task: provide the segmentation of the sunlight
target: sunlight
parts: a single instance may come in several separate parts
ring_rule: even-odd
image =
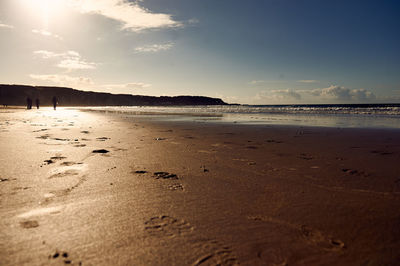
[[[48,28],[51,19],[52,19],[56,18],[58,14],[62,11],[65,6],[66,1],[64,0],[20,0],[21,4],[27,9],[30,14],[34,16],[38,16],[41,19],[43,28]]]

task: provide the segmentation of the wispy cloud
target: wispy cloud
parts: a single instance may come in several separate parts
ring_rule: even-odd
[[[189,19],[187,22],[192,25],[200,23],[200,21],[196,18],[191,18],[193,19]]]
[[[170,42],[162,44],[153,44],[137,47],[134,48],[135,53],[153,53],[161,51],[163,51],[171,49],[174,45],[174,43]]]
[[[249,84],[255,86],[257,86],[269,84],[286,83],[289,81],[285,80],[253,80],[248,83]]]
[[[147,29],[181,27],[182,23],[173,19],[172,15],[161,13],[153,13],[149,10],[144,8],[139,5],[139,1],[131,2],[124,0],[69,0],[69,3],[76,9],[82,13],[97,14],[101,15],[114,20],[119,21],[122,25],[122,29],[130,30],[136,32]]]
[[[366,102],[377,99],[376,98],[375,94],[369,90],[363,89],[364,88],[356,89],[351,89],[340,86],[331,85],[333,86],[325,88],[310,90],[306,90],[301,92],[307,93],[313,96],[319,97],[323,99],[333,100],[346,101]]]
[[[241,98],[237,96],[225,95],[219,93],[215,93],[215,97],[221,99],[227,103],[237,103],[241,100],[242,100]]]
[[[301,94],[294,90],[290,89],[286,89],[282,90],[274,90],[262,91],[257,94],[256,97],[257,100],[266,100],[275,102],[280,101],[289,101],[291,102],[301,100],[302,98]]]
[[[39,51],[34,51],[34,55],[36,55],[44,59],[48,59],[57,58],[61,59],[61,60],[56,66],[60,68],[69,69],[67,70],[89,69],[95,69],[98,64],[97,63],[89,62],[85,61],[78,52],[74,51],[69,51],[62,53],[57,53],[45,50],[37,50]]]
[[[255,96],[255,100],[258,101],[278,103],[295,103],[304,102],[311,103],[309,102],[318,103],[366,103],[375,101],[377,98],[375,94],[371,91],[363,88],[357,89],[351,89],[339,86],[332,85],[326,88],[311,89],[303,90],[284,89],[276,90],[265,90],[260,92]]]
[[[30,74],[29,77],[35,80],[45,81],[51,83],[55,85],[67,86],[71,87],[86,88],[92,86],[94,83],[92,79],[87,77],[75,77],[67,75],[52,74],[48,75],[42,75]]]
[[[151,84],[144,83],[138,82],[131,82],[133,83],[117,84],[112,84],[102,85],[103,88],[111,89],[124,90],[128,89],[129,90],[138,90],[147,88],[151,87]]]
[[[296,82],[303,83],[307,83],[308,84],[313,83],[317,83],[320,81],[316,80],[299,80]]]
[[[39,50],[37,51],[33,51],[34,55],[38,56],[44,59],[54,58],[56,57],[60,57],[64,55],[64,53],[58,54],[50,51],[44,50]]]
[[[79,57],[70,57],[72,58],[62,60],[62,61],[57,64],[58,67],[70,70],[83,69],[95,69],[96,67],[96,63],[88,62],[85,61],[80,59]]]
[[[1,22],[0,20],[0,28],[13,29],[14,27],[14,26],[2,23]]]
[[[264,84],[266,81],[264,80],[253,80],[249,82],[249,84],[254,85]]]
[[[33,33],[41,35],[47,37],[51,37],[55,38],[59,40],[60,40],[64,39],[58,35],[43,29],[33,29],[32,32]]]

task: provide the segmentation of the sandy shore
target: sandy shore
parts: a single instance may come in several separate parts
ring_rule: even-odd
[[[400,130],[226,125],[186,122],[159,122],[72,110],[21,110],[1,109],[0,114],[0,265],[57,265],[69,263],[75,265],[345,265],[396,265],[400,259]]]

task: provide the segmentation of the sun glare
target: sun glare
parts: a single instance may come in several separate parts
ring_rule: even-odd
[[[57,18],[57,15],[61,12],[64,7],[65,9],[65,0],[20,0],[22,5],[26,8],[27,8],[29,13],[31,13],[31,15],[39,17],[42,21],[42,27],[47,28],[51,22],[51,20]]]

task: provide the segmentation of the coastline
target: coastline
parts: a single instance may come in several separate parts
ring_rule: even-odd
[[[192,122],[155,121],[131,117],[65,110],[45,110],[0,112],[1,211],[3,219],[0,224],[1,238],[0,255],[6,265],[45,265],[69,261],[73,264],[92,265],[125,264],[146,265],[174,264],[211,265],[219,263],[223,265],[308,265],[313,264],[336,265],[374,264],[395,265],[399,258],[400,234],[399,230],[400,188],[398,161],[400,157],[400,135],[397,129],[353,129],[286,126],[257,126]],[[109,152],[92,153],[103,149]]]

